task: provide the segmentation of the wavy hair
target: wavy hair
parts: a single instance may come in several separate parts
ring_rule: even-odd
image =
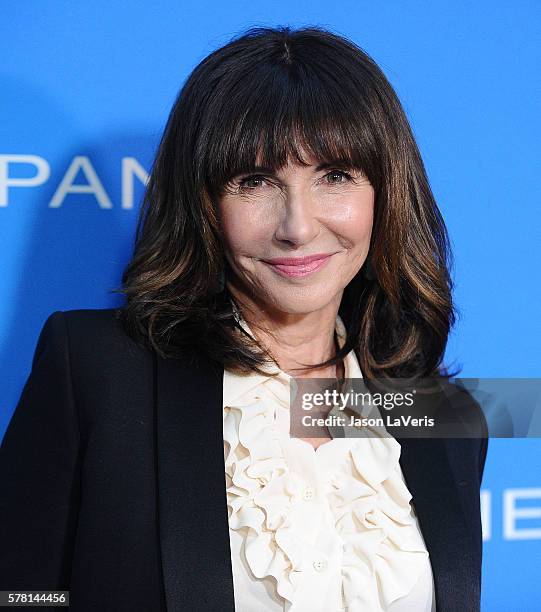
[[[252,27],[206,57],[187,78],[171,110],[152,168],[138,219],[133,256],[122,274],[122,287],[113,291],[125,294],[125,306],[117,311],[126,331],[135,341],[156,351],[160,356],[178,358],[202,353],[214,362],[238,372],[260,371],[270,357],[263,346],[243,332],[235,315],[236,301],[219,280],[228,274],[221,238],[217,201],[231,177],[252,171],[259,154],[263,165],[276,171],[292,158],[303,164],[301,150],[321,161],[341,163],[364,172],[375,190],[374,223],[367,261],[345,289],[339,311],[347,331],[347,341],[335,357],[313,367],[336,364],[353,348],[365,378],[406,378],[452,376],[441,363],[455,315],[450,274],[451,254],[446,227],[434,198],[416,142],[399,99],[380,68],[368,54],[348,39],[321,27]]]

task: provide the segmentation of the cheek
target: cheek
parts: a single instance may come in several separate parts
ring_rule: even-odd
[[[249,205],[245,206],[231,206],[223,205],[220,210],[222,231],[224,241],[228,250],[233,257],[241,255],[252,255],[258,253],[265,242],[272,234],[272,223],[269,215],[264,215],[261,210]]]
[[[356,248],[366,250],[369,244],[373,225],[374,207],[374,200],[373,193],[363,194],[363,197],[343,202],[338,207],[329,222],[329,227],[347,243],[352,249]]]

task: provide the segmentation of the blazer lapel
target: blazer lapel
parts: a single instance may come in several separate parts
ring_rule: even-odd
[[[154,354],[156,457],[159,533],[166,604],[168,612],[179,612],[196,607],[207,611],[234,612],[234,592],[231,563],[223,449],[223,369],[201,358],[193,358],[191,364],[184,360],[162,359]],[[400,462],[430,557],[433,570],[438,612],[479,610],[479,558],[471,554],[476,536],[465,513],[443,439],[417,438],[396,438],[401,445]]]
[[[433,571],[437,611],[442,612],[457,612],[478,611],[480,599],[479,571],[480,559],[471,552],[477,549],[475,533],[472,529],[474,508],[470,516],[466,516],[461,497],[450,463],[446,447],[448,441],[440,438],[397,438],[401,446],[400,463],[408,489],[412,495],[412,501],[430,558]]]
[[[156,444],[157,462],[159,533],[167,612],[183,612],[188,609],[225,612],[235,611],[230,551],[223,448],[223,423],[222,400],[223,370],[212,367],[210,363],[201,359],[191,363],[170,359],[164,360],[154,354]]]

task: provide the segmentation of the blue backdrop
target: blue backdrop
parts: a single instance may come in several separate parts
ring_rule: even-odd
[[[413,2],[317,1],[231,1],[76,2],[4,1],[0,29],[3,56],[0,95],[0,231],[2,263],[0,281],[0,436],[6,427],[27,376],[39,330],[51,311],[78,308],[109,308],[122,302],[108,291],[120,284],[120,273],[130,255],[137,211],[148,171],[171,105],[186,76],[203,57],[234,35],[253,25],[322,25],[350,37],[375,58],[397,90],[414,129],[439,206],[448,225],[456,258],[456,301],[462,315],[449,341],[447,361],[463,365],[463,377],[539,377],[540,300],[538,243],[541,235],[538,186],[541,134],[539,118],[541,5],[539,1]],[[483,489],[484,559],[483,610],[541,610],[538,581],[541,564],[541,440],[490,440]]]

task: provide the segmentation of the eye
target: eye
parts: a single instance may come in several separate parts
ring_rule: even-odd
[[[324,176],[324,178],[333,177],[344,178],[345,180],[330,181],[330,184],[342,184],[353,180],[352,175],[345,171],[336,169],[332,170]]]
[[[266,180],[264,176],[260,175],[254,175],[250,175],[238,181],[238,186],[240,190],[253,190],[261,186],[261,183]]]

